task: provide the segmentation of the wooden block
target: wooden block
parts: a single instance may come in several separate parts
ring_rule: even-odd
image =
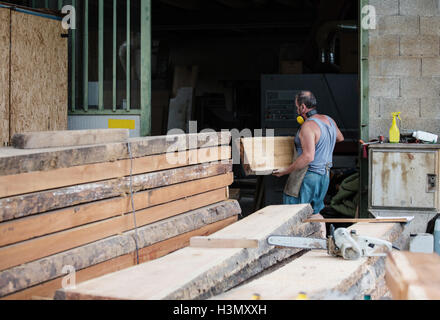
[[[421,299],[440,299],[440,276],[439,272],[440,264],[440,257],[436,254],[430,254],[407,252],[400,251],[389,254],[386,263],[387,272],[385,279],[392,295],[393,299],[398,300]]]
[[[242,164],[245,171],[246,175],[271,175],[274,170],[287,168],[292,164],[294,156],[294,137],[261,137],[259,138],[242,138],[241,141],[240,152]]]
[[[12,139],[12,147],[20,149],[36,149],[51,148],[90,145],[120,142],[128,142],[129,134],[129,129],[97,129],[95,130],[78,130],[62,131],[38,132],[16,133]]]
[[[209,235],[218,231],[237,221],[238,216],[233,216],[228,218],[205,226],[199,229],[189,232],[180,235],[163,241],[144,248],[140,249],[139,254],[139,262],[144,263],[159,258],[177,250],[187,246],[191,237],[198,236]],[[136,265],[136,253],[133,252],[128,254],[112,259],[90,267],[76,271],[76,280],[77,284],[114,272]],[[38,300],[50,298],[53,298],[56,290],[61,289],[63,277],[58,278],[1,298],[1,300],[29,300],[39,296]]]
[[[65,275],[63,269],[64,265],[70,265],[77,270],[85,269],[136,251],[134,236],[138,238],[138,248],[145,248],[166,240],[204,227],[208,224],[212,224],[239,215],[241,211],[238,202],[229,200],[198,209],[166,219],[138,228],[137,234],[133,230],[94,242],[53,255],[0,272],[0,296],[6,296],[33,286],[50,281]]]
[[[69,229],[131,212],[131,197],[127,196],[114,198],[107,200],[93,202],[88,204],[71,207],[38,215],[11,221],[0,223],[0,247],[37,237]],[[226,187],[233,183],[233,173],[226,174],[169,186],[138,193],[134,194],[134,203],[136,210],[144,209],[168,202],[192,196],[214,190]]]
[[[121,216],[94,223],[45,236],[1,248],[0,249],[0,270],[4,270],[15,266],[42,258],[114,235],[123,232],[134,229],[134,218],[131,213]],[[136,218],[137,226],[139,227],[189,211],[226,200],[226,187],[194,196],[145,209],[136,212]]]
[[[119,160],[130,159],[130,155],[128,151],[128,143],[130,143],[133,158],[138,158],[166,153],[219,146],[229,146],[231,139],[231,132],[212,133],[207,133],[179,135],[171,135],[155,137],[129,138],[129,142],[87,146],[44,149],[30,150],[24,150],[12,148],[0,148],[0,176],[39,171],[47,171],[62,168],[98,163],[111,162]]]
[[[224,238],[202,237],[194,237],[190,239],[190,247],[197,248],[258,248],[258,240],[253,239],[233,238]]]
[[[121,160],[119,161],[57,169],[49,171],[43,171],[4,176],[0,176],[0,198],[58,188],[66,186],[76,185],[115,178],[129,176],[131,171],[133,175],[164,170],[202,163],[217,161],[226,160],[231,158],[231,150],[229,146],[219,147],[197,149],[178,153],[157,155],[134,159],[133,162],[129,160]]]
[[[301,221],[313,211],[310,205],[289,206],[267,207],[212,235],[212,237],[219,238],[245,237],[251,239],[258,239],[260,245],[258,249],[233,249],[209,250],[202,248],[184,248],[159,259],[105,276],[82,283],[74,289],[59,290],[55,297],[59,299],[119,299],[150,300],[203,299],[216,293],[230,288],[277,262],[281,255],[288,251],[292,255],[300,251],[295,249],[277,250],[267,244],[266,240],[269,235],[274,233],[287,235],[294,233],[306,236],[317,232],[319,228],[309,224],[302,224]],[[264,260],[264,266],[259,263]],[[263,257],[270,257],[266,261]]]
[[[40,192],[0,199],[0,222],[24,217],[35,214],[82,204],[115,197],[130,195],[130,177],[124,177],[124,178],[108,180]],[[151,189],[205,178],[228,173],[232,171],[232,165],[230,161],[228,164],[216,163],[208,163],[156,172],[133,176],[132,183],[133,192],[138,192]]]
[[[246,284],[214,297],[213,300],[251,300],[255,293],[260,294],[262,300],[295,300],[300,292],[305,292],[310,300],[329,299],[363,299],[364,295],[369,294],[383,278],[384,270],[383,257],[365,257],[355,261],[348,261],[328,255],[326,251],[317,250],[307,252],[299,258],[271,273]],[[393,242],[399,237],[404,228],[399,224],[357,224],[349,228],[357,230],[361,234]],[[368,283],[368,285],[359,285],[359,283]]]

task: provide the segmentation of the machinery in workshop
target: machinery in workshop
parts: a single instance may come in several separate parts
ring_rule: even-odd
[[[358,155],[359,113],[358,78],[357,74],[300,74],[296,75],[263,75],[261,81],[261,121],[263,129],[274,129],[276,136],[296,136],[299,126],[296,120],[297,114],[294,101],[296,94],[303,90],[308,90],[313,92],[317,99],[319,112],[328,115],[334,119],[340,128],[346,140],[335,149],[334,164],[335,169],[355,168]],[[264,205],[282,204],[282,193],[288,177],[278,178],[271,176],[265,176],[263,180],[264,186],[265,201]]]

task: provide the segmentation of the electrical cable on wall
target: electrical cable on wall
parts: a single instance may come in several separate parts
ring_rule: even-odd
[[[136,253],[136,259],[138,265],[139,263],[139,256],[138,235],[138,231],[136,219],[136,212],[134,203],[133,184],[133,156],[132,154],[130,142],[128,142],[127,145],[130,158],[130,193],[132,209],[133,216],[134,220],[135,234],[134,241],[135,239]]]

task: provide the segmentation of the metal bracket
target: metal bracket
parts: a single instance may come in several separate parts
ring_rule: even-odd
[[[435,193],[437,190],[437,175],[433,174],[428,174],[427,177],[427,193]]]

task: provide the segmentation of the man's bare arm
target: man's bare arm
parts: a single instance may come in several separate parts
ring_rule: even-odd
[[[339,128],[334,120],[332,119],[333,122],[335,126],[337,132],[336,143],[344,142],[345,138]]]
[[[286,169],[278,172],[274,172],[274,176],[280,177],[289,174],[294,171],[303,169],[309,165],[314,159],[315,155],[315,134],[309,124],[305,124],[301,130],[299,137],[302,145],[303,152],[297,159],[293,164]]]

